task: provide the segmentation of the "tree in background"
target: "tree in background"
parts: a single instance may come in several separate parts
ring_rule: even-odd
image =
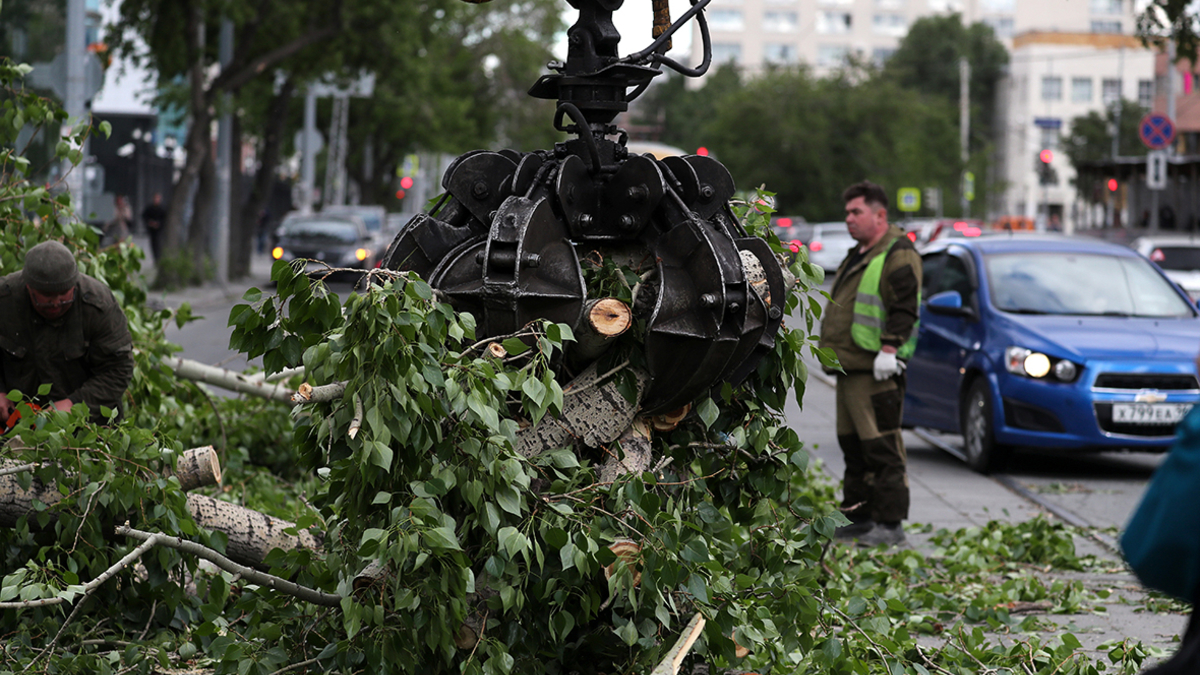
[[[777,211],[804,215],[810,221],[841,219],[840,195],[845,186],[864,179],[875,180],[890,190],[907,185],[952,185],[957,181],[958,157],[953,106],[938,98],[928,97],[878,77],[859,81],[849,74],[838,78],[815,79],[805,70],[783,70],[762,76],[746,85],[738,95],[722,99],[707,130],[712,146],[740,185],[748,187],[764,184],[777,193]]]
[[[377,75],[373,100],[353,103],[348,168],[366,184],[367,201],[376,202],[391,191],[388,180],[405,154],[421,149],[457,152],[485,145],[498,133],[494,99],[509,81],[496,85],[487,72],[525,73],[533,62],[549,60],[546,48],[558,26],[555,2],[540,0],[494,8],[441,0],[417,5],[410,3],[345,3],[328,0],[280,0],[233,6],[207,1],[126,0],[108,39],[114,50],[157,72],[164,89],[158,102],[180,104],[190,115],[186,164],[173,191],[164,243],[169,252],[183,248],[184,214],[193,213],[186,246],[198,263],[203,255],[214,203],[215,171],[211,155],[210,124],[225,110],[235,113],[235,124],[258,141],[259,177],[250,195],[235,206],[230,242],[248,242],[269,192],[280,156],[289,149],[287,121],[300,117],[289,102],[309,82],[330,75],[345,83],[368,71]],[[222,19],[233,22],[235,30],[233,58],[225,68],[219,68],[217,35]],[[233,277],[247,270],[249,257],[242,256],[231,270]],[[519,139],[526,128],[518,124],[505,134]],[[327,129],[329,102],[324,102],[321,113]],[[533,74],[520,85],[522,93],[537,76]],[[249,246],[233,245],[230,250],[249,250]]]
[[[1125,157],[1146,156],[1147,149],[1139,136],[1140,121],[1149,111],[1133,100],[1122,99],[1119,106],[1111,106],[1103,114],[1094,110],[1083,116],[1075,117],[1070,123],[1070,133],[1061,140],[1061,147],[1076,168],[1082,163],[1111,159],[1114,153],[1113,132],[1118,126],[1118,111],[1120,130],[1116,155]]]

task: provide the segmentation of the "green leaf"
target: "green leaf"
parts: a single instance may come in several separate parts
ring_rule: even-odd
[[[423,531],[422,538],[427,546],[434,549],[445,550],[462,550],[460,546],[455,532],[449,528],[444,526]]]
[[[714,401],[710,398],[707,398],[699,404],[697,408],[697,413],[703,422],[706,429],[711,429],[718,418],[720,412]]]

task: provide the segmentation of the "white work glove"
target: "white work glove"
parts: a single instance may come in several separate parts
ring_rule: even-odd
[[[874,378],[878,381],[883,381],[892,377],[902,372],[905,366],[904,362],[898,360],[894,352],[879,351],[874,361],[873,368]]]

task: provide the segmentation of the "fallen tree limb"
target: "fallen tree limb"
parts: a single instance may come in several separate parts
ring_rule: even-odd
[[[151,537],[118,561],[94,579],[83,585],[68,587],[80,594],[86,596],[122,569],[137,559],[156,544],[155,535]],[[54,605],[68,602],[67,598],[58,596],[54,597],[12,602],[0,602],[0,609],[15,609]]]
[[[617,439],[630,427],[638,410],[638,403],[630,403],[618,390],[619,381],[615,377],[602,382],[604,376],[597,374],[596,362],[594,362],[564,388],[564,400],[562,414],[557,417],[546,416],[536,424],[518,431],[515,449],[525,457],[530,458],[555,448],[572,447],[578,444],[593,448],[598,448]],[[643,371],[634,370],[639,403],[649,378]]]
[[[236,562],[247,565],[261,566],[267,555],[275,547],[286,551],[301,548],[319,551],[319,542],[313,534],[306,530],[300,530],[294,535],[286,533],[286,529],[295,528],[295,524],[239,505],[198,494],[189,494],[187,498],[188,509],[197,525],[203,528],[224,533],[227,537],[226,555]]]
[[[47,485],[35,476],[28,489],[22,488],[16,474],[37,469],[39,464],[6,464],[0,470],[0,527],[10,528],[15,526],[20,517],[35,512],[35,501],[51,507],[64,497],[55,485]],[[220,483],[221,471],[215,450],[210,445],[185,451],[178,461],[175,472],[184,490]]]
[[[346,388],[346,382],[341,382],[325,385],[313,386],[307,383],[302,383],[294,394],[290,395],[288,401],[295,404],[332,401],[341,398]]]
[[[264,572],[241,565],[227,557],[202,545],[175,537],[159,533],[150,533],[134,529],[126,524],[116,528],[116,534],[137,539],[157,545],[162,545],[210,562],[223,570],[239,576],[249,582],[291,595],[304,601],[321,606],[339,607],[343,596],[312,589]]]
[[[179,357],[169,357],[162,360],[180,378],[203,382],[228,390],[287,403],[291,401],[292,393],[288,388],[230,370],[207,365],[196,361]]]
[[[576,343],[572,348],[572,357],[580,363],[593,361],[611,345],[615,339],[626,331],[633,324],[633,312],[628,305],[614,297],[588,300],[584,306],[584,321],[578,330]]]

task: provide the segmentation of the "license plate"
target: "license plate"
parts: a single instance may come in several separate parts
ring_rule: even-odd
[[[1185,417],[1194,405],[1187,403],[1114,403],[1112,407],[1113,421],[1117,423],[1138,424],[1176,424]]]

